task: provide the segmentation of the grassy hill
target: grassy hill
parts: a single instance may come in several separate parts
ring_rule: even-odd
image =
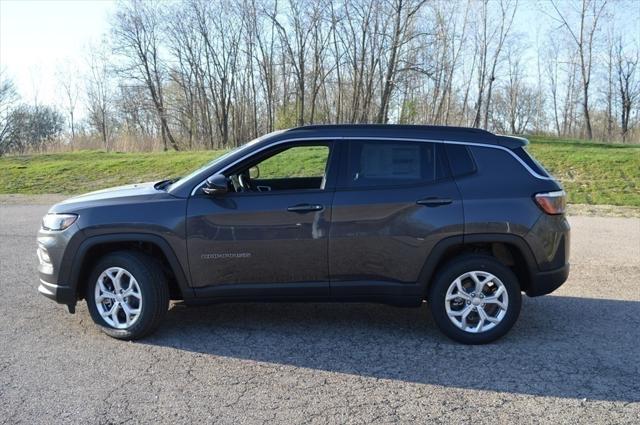
[[[131,153],[119,153],[96,151],[82,151],[70,153],[0,157],[0,193],[37,194],[53,193],[76,194],[107,187],[136,182],[157,180],[183,175],[220,155],[223,151]],[[577,140],[562,140],[532,136],[529,149],[542,164],[565,185],[571,203],[623,205],[640,207],[640,146],[633,146],[593,143]],[[313,158],[290,159],[281,165],[281,169],[294,173],[306,164],[316,164]]]

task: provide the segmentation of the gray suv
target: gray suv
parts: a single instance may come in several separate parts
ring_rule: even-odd
[[[329,125],[302,127],[268,134],[229,152],[181,179],[118,187],[75,197],[53,206],[43,220],[38,239],[40,293],[74,310],[78,300],[85,299],[94,322],[113,338],[140,339],[155,330],[168,310],[169,300],[182,300],[187,304],[258,301],[305,301],[374,302],[417,307],[427,301],[435,323],[448,336],[463,343],[487,343],[505,334],[517,320],[521,307],[521,292],[533,297],[550,293],[568,279],[569,227],[564,214],[566,196],[561,186],[524,150],[527,140],[470,128],[386,125]]]

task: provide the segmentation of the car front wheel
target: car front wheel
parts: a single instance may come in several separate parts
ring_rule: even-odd
[[[99,260],[94,269],[87,286],[85,296],[92,319],[109,336],[120,339],[129,340],[141,338],[151,333],[158,327],[168,308],[169,297],[167,282],[158,264],[152,259],[140,253],[131,251],[123,251],[109,254]]]
[[[521,310],[521,293],[517,278],[510,269],[492,257],[483,255],[468,255],[453,260],[442,268],[431,287],[428,300],[434,320],[443,333],[455,340],[467,344],[481,344],[493,341],[507,333],[516,321]]]

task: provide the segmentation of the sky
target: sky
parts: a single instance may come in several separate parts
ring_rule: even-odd
[[[91,42],[98,42],[109,30],[109,20],[116,7],[116,0],[0,0],[0,66],[15,83],[23,101],[60,105],[62,101],[62,93],[59,87],[60,69],[66,69],[66,72],[81,72],[86,69],[86,60],[88,47]],[[546,0],[520,0],[518,13],[514,27],[518,32],[523,33],[534,49],[537,38],[549,28],[549,21],[539,12],[540,6]],[[640,0],[614,0],[612,9],[617,26],[637,34],[636,40],[640,39]],[[535,50],[529,53],[535,56]]]
[[[60,102],[61,94],[57,84],[58,70],[66,68],[66,72],[78,72],[86,67],[85,60],[89,42],[100,40],[103,34],[108,32],[109,15],[115,8],[115,1],[107,0],[0,0],[0,65],[14,81],[23,100],[30,102],[37,101],[43,103],[56,104]]]

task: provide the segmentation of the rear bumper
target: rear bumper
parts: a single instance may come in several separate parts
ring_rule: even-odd
[[[560,268],[548,271],[539,271],[532,275],[531,283],[525,294],[531,297],[534,297],[548,294],[554,291],[558,288],[567,280],[569,274],[570,266],[568,263]]]
[[[75,306],[76,302],[76,295],[74,289],[68,286],[53,284],[40,279],[40,284],[38,288],[38,292],[42,295],[58,303],[62,304],[66,304],[71,309]]]

